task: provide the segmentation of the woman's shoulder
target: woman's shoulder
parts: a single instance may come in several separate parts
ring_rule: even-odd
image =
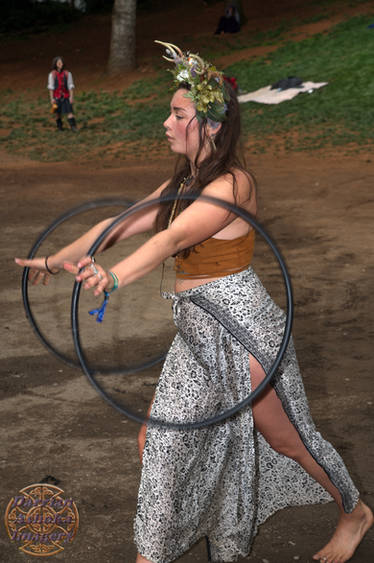
[[[255,186],[255,179],[253,175],[250,171],[243,168],[233,168],[232,170],[232,174],[233,174],[237,182],[239,182],[248,186],[253,187]]]
[[[255,190],[256,185],[254,177],[250,172],[242,168],[234,167],[229,171],[217,177],[212,183],[207,186],[204,191],[209,192],[216,189],[228,191],[228,192],[232,191],[233,195],[239,195],[241,200],[241,198],[250,196]]]

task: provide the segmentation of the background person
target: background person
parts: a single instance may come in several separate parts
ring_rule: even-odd
[[[49,91],[51,105],[54,111],[56,119],[56,124],[59,131],[63,131],[62,115],[66,115],[70,126],[73,132],[77,132],[76,121],[73,113],[74,93],[75,88],[71,72],[65,69],[64,59],[62,57],[58,56],[53,59],[52,65],[52,69],[48,76],[48,82],[47,87]]]
[[[225,7],[224,15],[220,17],[215,33],[216,35],[228,33],[236,33],[240,31],[241,24],[240,21],[240,17],[238,9],[235,5],[231,4]]]

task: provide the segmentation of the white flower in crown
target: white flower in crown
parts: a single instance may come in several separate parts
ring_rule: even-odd
[[[185,54],[175,45],[157,40],[155,42],[166,47],[166,54],[163,58],[175,64],[175,70],[171,71],[177,84],[185,82],[189,85],[189,91],[185,96],[192,99],[196,107],[196,113],[199,120],[203,118],[208,118],[215,122],[221,122],[225,120],[228,106],[229,94],[225,85],[224,80],[223,73],[218,71],[214,66],[202,59],[199,55],[188,52]]]
[[[180,82],[184,82],[189,80],[189,74],[187,70],[188,69],[183,69],[177,74],[176,79]]]

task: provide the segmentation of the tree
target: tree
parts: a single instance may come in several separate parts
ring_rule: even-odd
[[[135,47],[136,43],[135,39],[136,11],[137,0],[114,0],[112,16],[112,25],[110,51],[108,66],[108,74],[114,74],[135,69]]]

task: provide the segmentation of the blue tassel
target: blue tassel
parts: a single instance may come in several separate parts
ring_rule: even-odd
[[[105,297],[103,302],[99,309],[97,308],[90,311],[89,312],[90,315],[97,315],[96,317],[96,321],[102,323],[103,319],[107,304],[108,304],[110,295],[109,293],[104,291],[104,295]]]

